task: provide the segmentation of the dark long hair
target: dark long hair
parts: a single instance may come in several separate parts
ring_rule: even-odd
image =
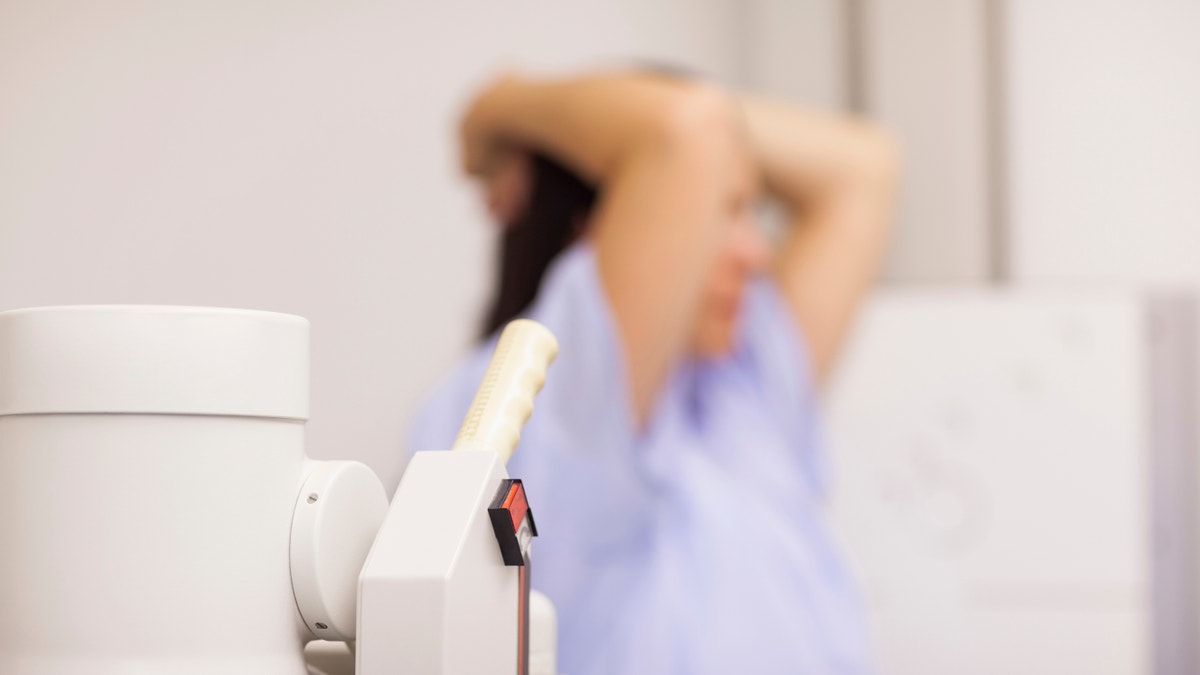
[[[526,310],[535,299],[546,271],[553,260],[579,236],[597,198],[597,189],[554,160],[534,152],[531,156],[531,184],[528,202],[524,211],[514,222],[506,224],[498,250],[496,292],[484,319],[483,336],[487,337]]]

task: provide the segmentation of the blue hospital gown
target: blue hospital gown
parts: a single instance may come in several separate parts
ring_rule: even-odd
[[[860,598],[820,514],[828,473],[816,432],[816,405],[801,335],[770,281],[757,280],[746,290],[734,352],[721,360],[684,362],[672,375],[647,426],[639,432],[633,422],[620,345],[596,269],[594,251],[584,243],[565,251],[548,271],[541,292],[527,316],[546,325],[559,338],[559,354],[508,467],[511,476],[523,479],[539,529],[532,556],[532,585],[553,600],[559,615],[559,671],[570,675],[855,674],[872,672]],[[416,420],[411,450],[449,449],[487,363],[494,341],[481,346],[442,384]]]

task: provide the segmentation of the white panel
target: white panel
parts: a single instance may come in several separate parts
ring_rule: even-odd
[[[1009,54],[1010,182],[1012,194],[1013,266],[1017,277],[1045,279],[1120,279],[1195,282],[1200,279],[1200,44],[1200,4],[1194,2],[1087,0],[1010,0]]]
[[[865,64],[864,98],[867,112],[893,130],[902,146],[904,163],[894,238],[886,263],[886,277],[893,280],[979,280],[988,275],[988,203],[984,0],[863,0],[865,9],[862,30]]]
[[[870,305],[828,395],[828,434],[839,468],[833,511],[868,595],[883,673],[894,675],[985,673],[1133,674],[1148,672],[1151,660],[1151,535],[1147,366],[1143,304],[1130,293],[1050,295],[1027,292],[945,291],[883,294]]]

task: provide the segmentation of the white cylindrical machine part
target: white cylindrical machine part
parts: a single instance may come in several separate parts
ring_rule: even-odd
[[[540,592],[534,591],[530,595],[530,617],[529,628],[530,634],[529,675],[557,675],[557,613],[550,599]]]
[[[194,308],[99,307],[42,309],[0,313],[0,673],[39,675],[157,673],[167,675],[303,675],[302,633],[289,576],[289,527],[305,466],[303,419],[307,418],[308,328],[303,318],[268,313]]]
[[[292,418],[303,420],[308,418],[308,321],[298,316],[247,310],[158,306],[86,306],[38,308],[0,312],[0,415],[69,412],[197,414]]]

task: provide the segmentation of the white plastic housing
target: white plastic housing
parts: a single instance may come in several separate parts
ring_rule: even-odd
[[[533,590],[530,599],[530,675],[557,675],[557,614],[552,602],[542,593]]]
[[[365,658],[377,673],[508,673],[516,667],[518,592],[516,568],[504,567],[486,512],[554,349],[541,327],[523,327],[510,360],[499,359],[493,394],[474,407],[483,425],[470,438],[494,449],[418,456],[409,468],[374,549],[370,549],[387,505],[382,488],[368,468],[354,462],[315,462],[304,457],[304,424],[308,411],[308,325],[299,317],[260,312],[200,308],[103,306],[47,308],[0,313],[0,674],[304,675],[304,641],[371,636]],[[538,605],[532,626],[537,670],[553,669],[553,615]],[[363,572],[362,592],[369,604],[356,628],[358,573],[369,548],[376,565]]]
[[[512,673],[519,661],[520,628],[519,609],[523,603],[519,566],[506,566],[487,510],[507,476],[505,468],[544,381],[547,367],[557,354],[557,342],[549,330],[530,320],[510,322],[503,332],[451,452],[419,452],[409,464],[360,576],[357,675],[416,673],[424,675],[498,675]],[[547,599],[539,596],[530,606],[529,675],[553,675],[556,619]]]
[[[243,417],[141,415],[52,415],[0,416],[0,570],[0,673],[31,675],[113,675],[130,673],[264,675],[303,675],[302,645],[289,576],[288,529],[303,461],[303,423]]]
[[[374,472],[364,464],[347,461],[315,462],[296,498],[295,510],[291,526],[290,551],[292,587],[301,616],[312,637],[330,641],[354,641],[356,636],[358,576],[388,508],[388,501],[382,485]]]
[[[0,415],[35,413],[146,413],[227,415],[307,420],[309,401],[309,322],[298,316],[246,310],[159,306],[81,306],[26,309],[0,312]]]
[[[308,410],[308,325],[300,317],[237,310],[161,307],[68,307],[0,312],[0,674],[38,675],[159,673],[167,675],[304,675],[302,641],[310,638],[300,622],[289,573],[289,534],[299,488],[314,463],[304,457],[304,423]]]
[[[486,510],[502,480],[507,477],[501,457],[492,451],[417,452],[406,469],[386,519],[365,564],[360,579],[357,674],[380,675],[387,673],[420,673],[424,675],[496,675],[515,672],[517,660],[518,568],[505,566]]]

